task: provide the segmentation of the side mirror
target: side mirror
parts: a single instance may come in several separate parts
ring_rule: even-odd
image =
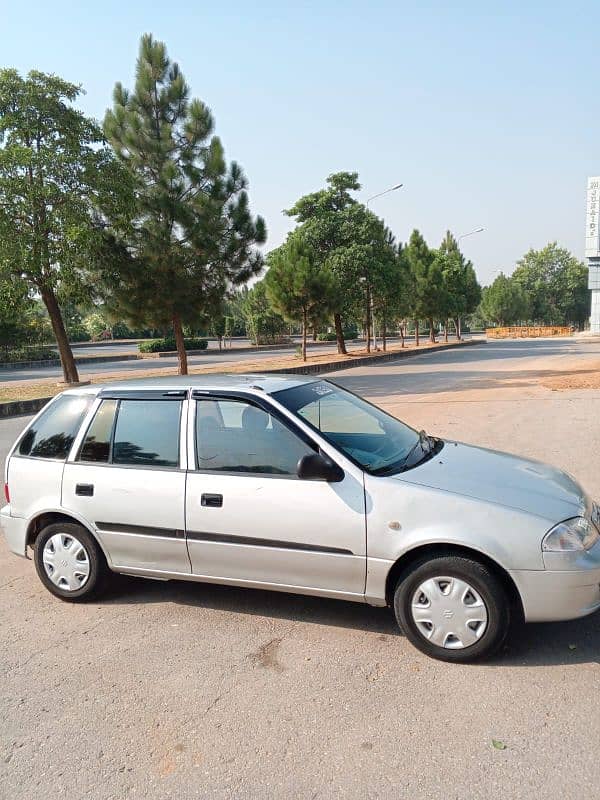
[[[344,471],[336,464],[327,457],[319,453],[302,456],[297,463],[297,474],[300,479],[309,480],[323,480],[329,482],[341,482],[344,478]]]

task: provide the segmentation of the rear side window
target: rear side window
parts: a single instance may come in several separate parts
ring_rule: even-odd
[[[25,433],[18,447],[18,453],[23,456],[61,460],[66,459],[77,432],[84,417],[94,400],[93,395],[63,395],[52,403]]]
[[[102,401],[88,429],[77,457],[78,461],[92,463],[108,463],[117,465],[171,467],[179,467],[179,434],[181,407],[181,401],[143,400],[110,400]]]
[[[181,402],[156,400],[121,400],[117,412],[112,457],[112,464],[144,466],[179,467],[179,431],[181,411]]]

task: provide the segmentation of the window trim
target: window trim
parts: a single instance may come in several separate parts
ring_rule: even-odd
[[[188,447],[193,454],[193,458],[188,467],[189,472],[219,476],[228,476],[288,480],[300,480],[296,474],[285,474],[224,470],[214,470],[202,468],[198,464],[197,439],[196,431],[197,417],[197,403],[206,400],[229,400],[246,403],[264,411],[276,419],[293,435],[314,452],[319,452],[320,448],[318,443],[284,414],[273,404],[264,398],[248,394],[242,391],[193,390],[189,405],[190,413],[188,424]]]

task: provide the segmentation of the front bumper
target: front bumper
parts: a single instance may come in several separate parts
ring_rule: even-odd
[[[520,593],[523,605],[524,614],[526,622],[542,622],[567,620],[586,616],[600,609],[600,541],[588,551],[581,551],[566,553],[543,553],[546,570],[514,570],[510,573]]]
[[[28,522],[26,519],[10,516],[10,506],[5,506],[0,511],[0,524],[9,548],[12,552],[22,557],[26,557],[26,542]]]

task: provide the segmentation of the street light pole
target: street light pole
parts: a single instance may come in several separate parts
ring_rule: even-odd
[[[462,234],[457,237],[457,242],[464,238],[484,231],[485,230],[483,227],[479,227],[469,232]]]
[[[457,238],[457,244],[464,238],[470,236],[483,232],[485,229],[482,227],[478,227],[478,228],[460,235]],[[458,323],[458,327],[456,330],[456,335],[459,340],[461,337],[461,320],[459,316],[457,319]],[[456,322],[455,325],[456,328]]]
[[[374,306],[373,295],[371,289],[370,284],[367,284],[368,299],[369,307],[369,314],[371,319],[373,346],[374,350],[377,350],[376,328],[375,325]],[[370,201],[371,202],[373,200],[403,187],[403,183],[399,183],[383,191],[372,196],[367,199],[365,205],[368,211]],[[368,350],[370,344],[369,339],[370,335],[369,326],[367,323],[367,344]]]

